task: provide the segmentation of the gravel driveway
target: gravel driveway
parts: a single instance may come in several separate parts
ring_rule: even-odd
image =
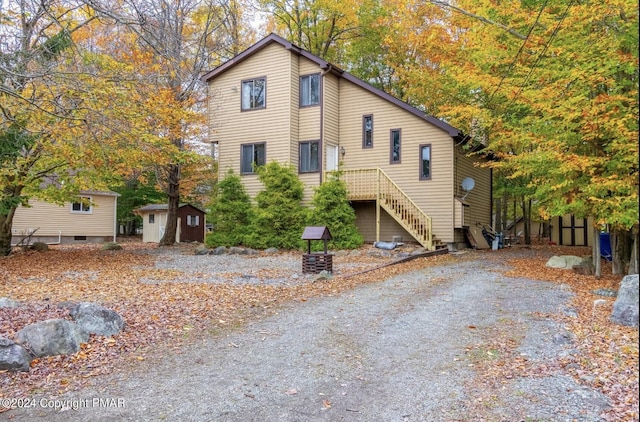
[[[282,307],[278,314],[221,335],[201,340],[179,354],[168,353],[154,365],[129,373],[116,373],[87,390],[57,398],[67,402],[39,401],[35,407],[0,414],[0,419],[56,421],[478,421],[597,421],[608,400],[598,392],[578,384],[561,369],[537,376],[499,378],[489,385],[475,373],[478,365],[486,365],[496,352],[484,348],[496,334],[511,330],[517,352],[529,361],[551,364],[561,355],[575,352],[570,344],[559,340],[566,334],[560,325],[544,315],[566,311],[571,294],[563,285],[505,277],[495,270],[496,263],[475,255],[473,259],[461,256],[452,264],[428,268],[355,288],[336,296],[314,298]],[[51,408],[65,404],[64,410]]]

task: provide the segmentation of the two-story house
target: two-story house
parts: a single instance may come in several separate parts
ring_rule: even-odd
[[[439,244],[459,245],[466,242],[464,228],[491,223],[491,170],[473,165],[482,158],[469,156],[465,145],[468,139],[459,130],[401,101],[272,33],[232,59],[203,76],[209,88],[208,108],[211,142],[217,144],[220,176],[230,168],[240,175],[249,194],[253,196],[263,188],[254,171],[255,166],[274,161],[295,165],[306,188],[305,200],[310,201],[314,188],[323,182],[331,171],[340,169],[349,191],[349,197],[357,216],[357,226],[367,242],[392,239],[398,237],[405,241],[415,241],[432,250]]]

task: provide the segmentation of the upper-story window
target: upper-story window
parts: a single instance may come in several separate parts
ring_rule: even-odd
[[[302,173],[311,172],[315,172],[319,171],[319,141],[311,141],[309,142],[301,142],[299,145],[299,172]]]
[[[242,110],[249,110],[265,108],[266,106],[266,78],[257,78],[255,79],[242,81],[242,102],[241,106]]]
[[[265,151],[266,147],[265,143],[258,143],[254,144],[247,144],[241,145],[241,173],[248,174],[255,173],[255,168],[266,164],[266,156]]]
[[[300,76],[300,106],[310,106],[319,104],[320,92],[320,74],[313,74],[311,75]]]
[[[401,129],[392,129],[390,132],[390,164],[397,164],[401,162]]]
[[[74,213],[88,214],[92,213],[91,197],[87,196],[81,196],[79,201],[71,203],[71,212]]]
[[[420,180],[426,180],[431,179],[431,170],[432,166],[431,157],[431,144],[419,145],[420,151]]]
[[[363,115],[363,123],[362,146],[364,148],[373,148],[373,115]]]

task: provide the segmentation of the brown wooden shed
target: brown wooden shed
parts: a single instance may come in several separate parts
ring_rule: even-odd
[[[198,242],[203,243],[205,234],[205,212],[202,210],[190,204],[181,204],[178,210],[178,218],[179,224],[176,238],[177,242]],[[137,209],[136,208],[135,213],[143,217],[143,242],[158,242],[164,234],[168,209],[168,204],[151,204]]]

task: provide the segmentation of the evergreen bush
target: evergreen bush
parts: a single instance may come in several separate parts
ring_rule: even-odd
[[[247,228],[251,221],[253,212],[250,198],[239,176],[230,169],[222,180],[215,187],[212,201],[209,207],[209,212],[207,216],[208,221],[212,223],[213,230],[206,234],[205,243],[208,247],[227,246],[234,246],[242,244],[244,236],[248,233]]]
[[[363,243],[363,237],[358,231],[355,223],[356,219],[355,211],[350,205],[348,198],[348,193],[346,183],[339,178],[340,172],[334,172],[326,181],[316,188],[312,201],[313,208],[309,211],[308,225],[317,226],[327,226],[333,238],[328,244],[331,249],[354,249],[360,247]],[[312,249],[317,251],[323,248],[322,242],[312,242]]]
[[[249,247],[260,249],[272,247],[284,249],[299,249],[303,246],[301,237],[306,219],[306,211],[301,204],[304,188],[294,168],[289,165],[282,165],[274,161],[264,166],[260,166],[256,169],[259,179],[265,188],[256,195],[256,207],[247,233],[244,238],[244,244]]]

